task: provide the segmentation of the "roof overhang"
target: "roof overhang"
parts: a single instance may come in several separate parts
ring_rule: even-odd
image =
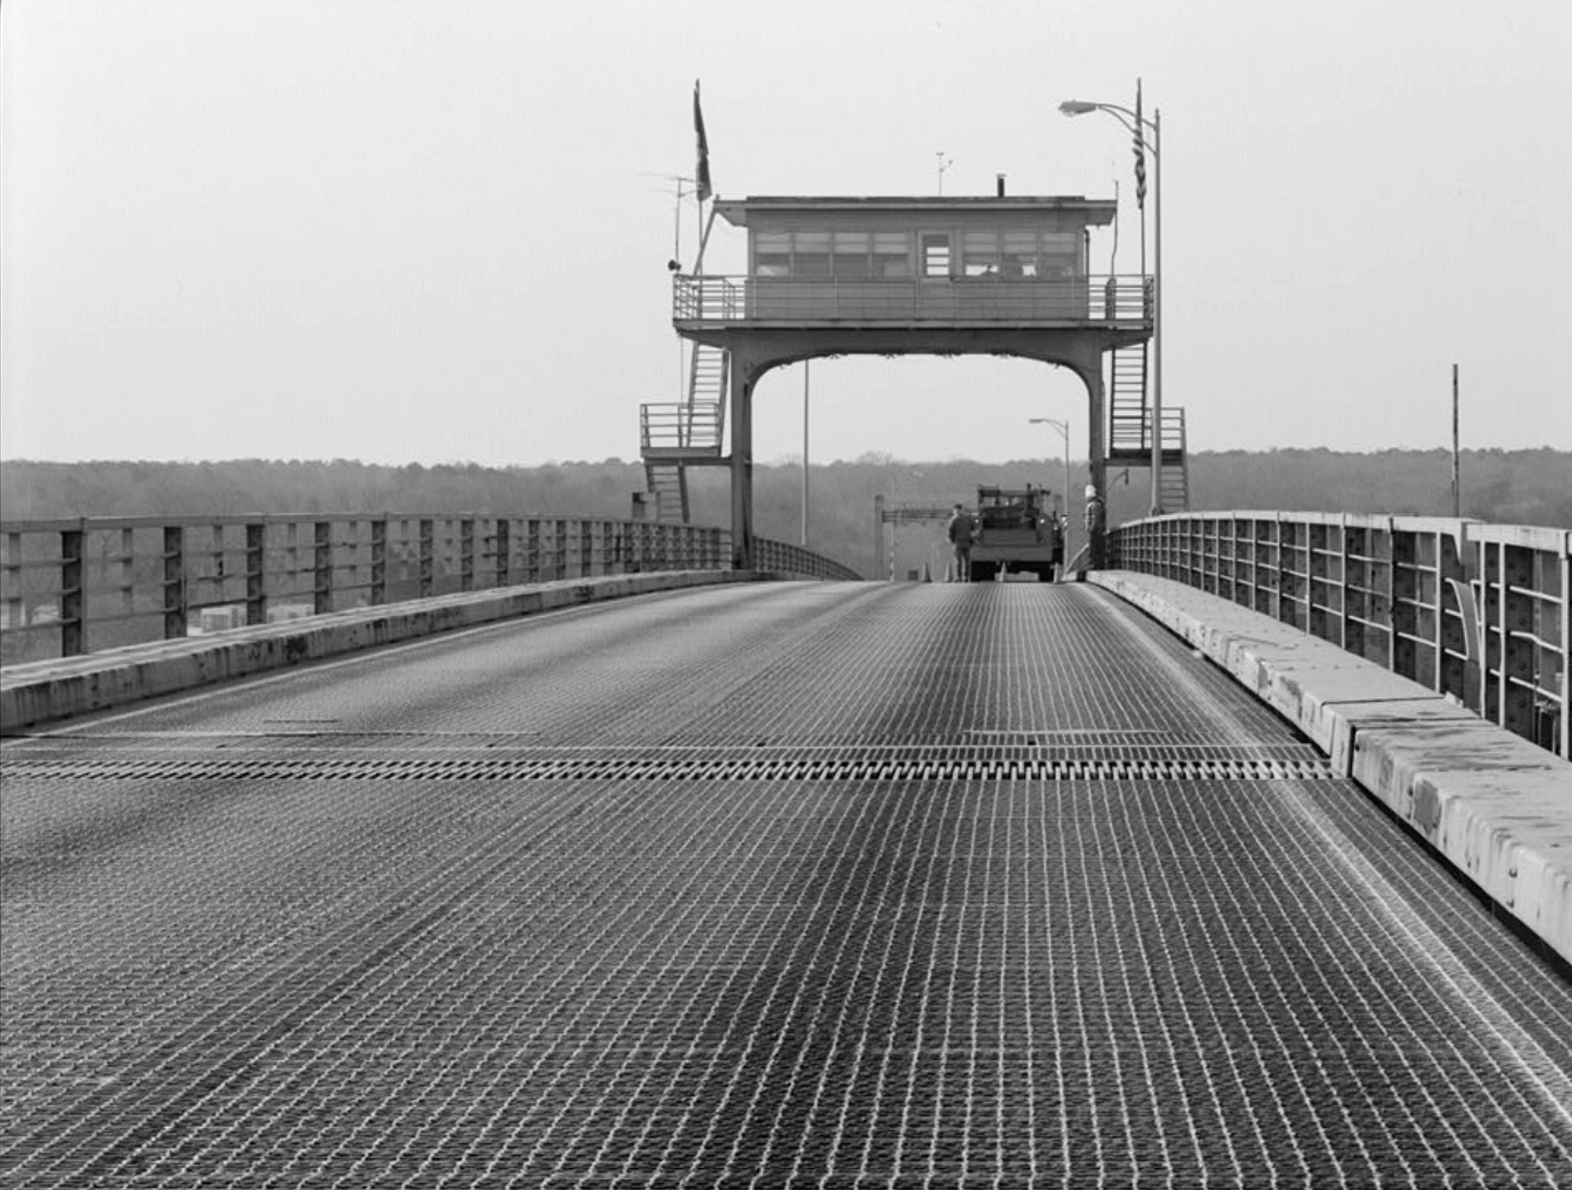
[[[828,197],[750,196],[743,199],[717,199],[714,210],[734,226],[747,227],[751,215],[784,215],[794,213],[827,213],[840,211],[866,213],[911,213],[934,214],[963,211],[985,211],[994,214],[1012,212],[1037,215],[1057,211],[1080,214],[1088,226],[1111,224],[1116,212],[1116,201],[1107,199],[1089,199],[1083,196],[1037,196],[879,197]]]

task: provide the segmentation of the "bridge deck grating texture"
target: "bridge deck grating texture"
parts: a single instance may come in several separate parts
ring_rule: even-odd
[[[12,1186],[477,1186],[1554,1185],[1572,1180],[1572,992],[1355,789],[1328,776],[1302,742],[1178,646],[1097,593],[1059,588],[790,589],[697,595],[708,617],[693,625],[675,600],[514,628],[5,745],[1,1172]]]

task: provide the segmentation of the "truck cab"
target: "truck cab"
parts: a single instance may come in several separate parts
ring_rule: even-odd
[[[1020,489],[983,486],[978,489],[976,528],[971,550],[970,581],[990,581],[1004,573],[1035,574],[1040,581],[1053,581],[1056,567],[1062,565],[1064,536],[1058,517],[1050,505],[1048,489],[1027,485]]]

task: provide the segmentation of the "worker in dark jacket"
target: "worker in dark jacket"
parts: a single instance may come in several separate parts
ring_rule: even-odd
[[[954,554],[953,571],[950,581],[969,582],[971,548],[976,531],[975,519],[957,502],[948,523],[947,532]]]

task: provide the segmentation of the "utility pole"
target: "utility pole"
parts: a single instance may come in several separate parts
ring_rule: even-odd
[[[1459,385],[1458,366],[1455,362],[1452,367],[1452,497],[1453,509],[1452,514],[1454,518],[1460,518],[1460,478],[1459,455]]]
[[[801,495],[801,546],[806,547],[808,543],[809,523],[809,383],[809,366],[811,361],[804,360],[803,408],[803,449]]]

